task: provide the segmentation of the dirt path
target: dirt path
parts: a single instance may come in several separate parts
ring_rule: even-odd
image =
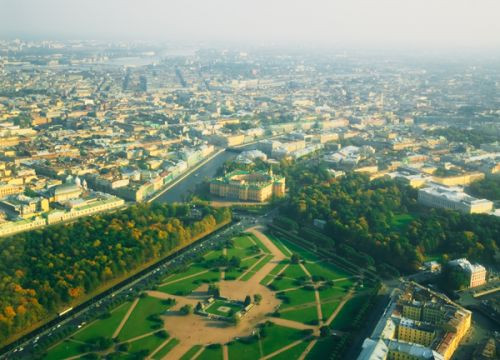
[[[306,340],[304,339],[300,339],[302,340],[298,340],[280,349],[275,351],[274,352],[263,357],[259,360],[266,360],[275,356],[298,345],[304,341]]]
[[[157,352],[158,352],[169,343],[169,342],[173,340],[173,337],[169,337],[169,338],[157,347],[150,355],[145,358],[148,359],[152,359]]]
[[[178,279],[163,283],[157,286],[161,287],[175,283],[191,278],[195,277],[202,274],[209,272],[211,270],[204,270],[197,273],[186,276]]]
[[[304,360],[305,358],[311,350],[315,345],[317,343],[317,339],[312,340],[303,352],[298,359],[299,360]]]
[[[140,298],[136,298],[123,318],[119,325],[114,332],[112,336],[112,338],[116,338],[120,332],[136,306],[139,301]]]
[[[249,268],[238,277],[237,280],[241,280],[244,277],[249,273],[253,271],[254,268],[258,266],[258,264],[266,259],[266,255],[263,256]]]
[[[201,347],[193,356],[191,359],[191,360],[195,360],[197,358],[202,354],[205,349],[205,347]]]
[[[177,360],[181,358],[193,345],[181,342],[178,344],[169,351],[162,359],[163,360]],[[201,347],[199,352],[194,355],[192,359],[194,359],[201,354],[201,352],[205,348]]]
[[[149,336],[154,334],[160,330],[156,330],[146,333],[140,335],[132,338],[125,341],[120,342],[119,344],[124,343],[129,343]]]
[[[274,318],[274,317],[269,319],[269,320],[277,325],[278,325],[295,329],[302,330],[306,330],[310,329],[316,332],[318,330],[318,326],[313,325],[309,325],[295,321],[281,318]]]
[[[283,273],[289,266],[291,264],[286,264],[277,274],[273,275],[268,275],[273,277],[265,284],[267,286],[271,284],[276,278],[277,277]]]
[[[314,285],[315,291],[316,306],[317,310],[317,315],[320,326],[323,322],[323,318],[321,306],[321,302],[319,292],[316,285]],[[304,265],[303,263],[299,263],[299,265],[306,275],[310,278],[312,278],[312,275]]]
[[[355,286],[352,286],[348,293],[342,300],[339,304],[339,305],[327,320],[325,324],[326,324],[328,327],[331,323],[341,310],[347,301],[351,299],[353,297],[354,291]]]
[[[229,360],[228,347],[225,343],[222,347],[223,359],[224,360]]]

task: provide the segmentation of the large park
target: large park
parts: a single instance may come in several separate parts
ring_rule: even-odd
[[[372,283],[359,274],[355,274],[284,238],[271,233],[263,227],[253,227],[162,278],[157,284],[134,299],[118,305],[105,315],[87,324],[47,350],[46,359],[108,358],[113,359],[285,359],[323,359],[325,353],[335,354],[353,330],[354,323],[360,320],[360,309],[370,302],[373,292]]]

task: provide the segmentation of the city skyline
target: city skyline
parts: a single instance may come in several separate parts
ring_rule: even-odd
[[[160,2],[156,0],[147,0],[142,2],[109,0],[102,2],[92,0],[77,4],[56,0],[40,2],[29,0],[12,1],[1,0],[0,31],[4,38],[70,39],[125,40],[185,42],[201,44],[249,45],[381,48],[454,49],[460,48],[490,50],[497,50],[500,44],[500,25],[494,16],[500,12],[500,3],[491,0],[469,1],[396,1],[392,0],[370,1],[363,0],[326,2],[321,0],[305,1],[289,1],[277,0],[269,3],[259,0],[249,3],[238,1],[218,0],[203,2],[197,0]]]

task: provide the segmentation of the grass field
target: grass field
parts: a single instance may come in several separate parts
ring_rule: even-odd
[[[288,298],[288,302],[284,301],[279,309],[285,309],[291,307],[308,303],[315,303],[315,295],[313,290],[304,289],[303,287],[298,289],[289,291],[282,293]]]
[[[111,312],[111,316],[109,318],[96,320],[74,335],[73,338],[80,341],[87,341],[93,338],[100,337],[111,337],[113,333],[117,328],[121,322],[131,305],[130,301],[120,305]]]
[[[318,340],[316,344],[312,349],[310,353],[306,356],[306,360],[320,360],[325,358],[325,354],[331,354],[338,341],[336,337],[331,336],[331,337],[322,338]]]
[[[166,285],[162,286],[158,288],[159,291],[174,295],[188,295],[194,290],[199,287],[202,283],[207,282],[217,282],[220,278],[220,274],[218,270],[211,270],[205,273],[200,274],[190,278]]]
[[[280,318],[295,321],[306,324],[312,324],[310,325],[316,324],[318,320],[317,309],[316,304],[311,305],[311,306],[297,310],[286,311],[280,312]]]
[[[143,298],[141,298],[121,330],[118,336],[119,340],[122,341],[153,331],[154,322],[149,320],[148,317],[152,315],[160,314],[167,310],[168,306],[164,305],[162,300],[147,296]]]
[[[82,345],[81,343],[78,343],[71,340],[65,340],[49,350],[47,356],[43,359],[52,360],[58,360],[74,356],[80,354],[80,349]]]
[[[266,232],[266,235],[273,243],[284,255],[288,257],[292,255],[292,254],[283,243],[280,239],[273,235],[268,232]]]
[[[228,345],[228,352],[230,360],[250,360],[257,359],[261,357],[261,353],[259,348],[259,344],[257,339],[256,339],[249,343],[242,340],[237,340],[233,342]]]
[[[247,281],[252,278],[252,276],[270,261],[274,257],[271,255],[267,255],[263,257],[253,269],[245,274],[240,280],[245,281]]]
[[[337,316],[333,321],[331,325],[330,325],[332,329],[344,331],[349,330],[349,326],[357,311],[360,306],[367,301],[368,295],[360,295],[350,299],[343,307]]]
[[[128,352],[133,353],[137,352],[141,350],[148,350],[150,354],[164,342],[168,339],[162,338],[156,335],[157,334],[153,334],[146,337],[130,342],[130,347]]]
[[[179,359],[182,360],[189,360],[198,352],[201,347],[201,345],[196,345],[192,347]]]
[[[277,274],[290,262],[287,260],[282,260],[281,262],[274,267],[268,275],[261,280],[260,284],[266,285],[267,283],[275,278],[276,274]]]
[[[247,234],[256,244],[261,250],[263,252],[269,254],[270,252],[268,248],[258,239],[258,237],[251,233],[250,233],[248,234]]]
[[[414,216],[410,214],[396,214],[398,215],[394,215],[392,219],[390,224],[392,229],[398,231],[400,231],[407,227],[409,223],[413,221],[414,220]]]
[[[351,276],[350,274],[340,268],[336,267],[332,264],[324,262],[319,263],[306,263],[304,265],[311,274],[325,278],[327,280],[333,280],[347,277]]]
[[[173,338],[156,353],[153,357],[153,359],[158,360],[160,360],[168,353],[177,345],[179,344],[179,340]]]
[[[321,300],[321,308],[324,321],[325,319],[326,321],[337,308],[340,302],[340,300],[329,300],[325,301]]]
[[[262,256],[263,255],[258,255],[258,256],[246,259],[241,261],[240,268],[235,268],[227,269],[225,273],[225,279],[231,280],[232,279],[233,280],[237,278],[242,275],[245,271],[258,261],[259,261]]]
[[[281,274],[281,278],[276,278],[271,284],[278,290],[283,290],[300,286],[300,284],[297,280],[300,278],[307,278],[307,276],[300,266],[297,264],[292,264]]]
[[[206,347],[204,351],[195,359],[199,360],[222,360],[222,347]]]
[[[295,360],[299,358],[309,344],[311,340],[305,340],[297,345],[271,358],[273,360]]]
[[[212,314],[225,317],[230,317],[234,313],[241,310],[243,306],[235,303],[222,300],[216,300],[204,310],[207,311],[205,312]],[[225,312],[220,310],[221,307],[225,307],[229,309],[231,310],[227,312]]]
[[[281,238],[278,239],[293,253],[294,253],[298,254],[302,259],[309,261],[317,261],[318,257],[313,253],[302,247],[285,239]]]
[[[267,335],[263,338],[260,339],[261,344],[264,355],[268,355],[277,350],[280,349],[297,340],[304,338],[304,334],[302,331],[281,326],[276,325],[267,326]]]

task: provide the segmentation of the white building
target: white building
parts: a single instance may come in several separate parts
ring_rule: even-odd
[[[486,283],[486,271],[485,267],[479,264],[471,264],[468,260],[464,258],[460,258],[449,262],[449,265],[453,266],[457,266],[466,272],[469,276],[469,287],[474,287],[479,286]]]
[[[471,214],[474,213],[490,213],[493,209],[493,202],[486,199],[478,199],[464,193],[462,189],[456,187],[450,188],[436,185],[428,187],[419,190],[418,195],[418,202],[427,206],[459,211],[463,213]]]

